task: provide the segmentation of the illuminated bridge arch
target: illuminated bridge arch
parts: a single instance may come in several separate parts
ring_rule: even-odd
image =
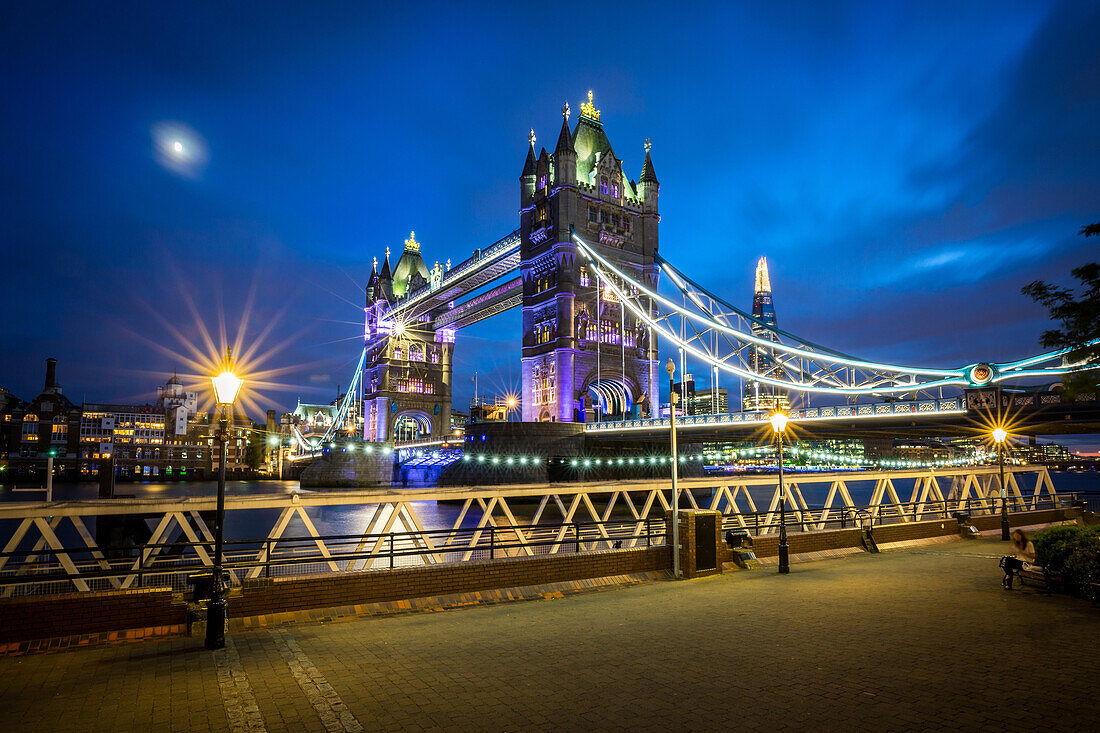
[[[410,410],[398,413],[394,421],[392,434],[395,441],[403,442],[421,439],[431,435],[432,429],[431,418],[423,412]]]
[[[597,411],[603,415],[623,414],[629,412],[633,404],[633,396],[631,386],[623,380],[618,378],[600,378],[592,381],[588,386],[586,391],[593,397]]]

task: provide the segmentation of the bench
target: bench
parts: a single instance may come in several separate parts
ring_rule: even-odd
[[[1023,561],[1011,556],[1003,556],[998,565],[1005,573],[1002,583],[1005,590],[1012,590],[1015,578],[1023,584],[1032,584],[1044,588],[1048,596],[1052,594],[1052,590],[1056,585],[1061,591],[1062,587],[1061,576],[1046,569],[1035,566],[1029,566],[1025,567]]]

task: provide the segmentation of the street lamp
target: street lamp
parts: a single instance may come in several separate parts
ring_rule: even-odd
[[[1001,513],[1001,541],[1007,541],[1010,539],[1010,528],[1007,510],[1007,494],[1004,473],[1004,464],[1003,451],[1004,443],[1007,437],[1007,433],[1002,427],[998,427],[992,431],[993,438],[997,445],[998,451],[998,459],[1000,479],[1000,493],[1002,502]]]
[[[506,401],[507,411],[506,419],[510,422],[512,413],[515,409],[517,405],[517,399],[513,396],[509,396]]]
[[[243,382],[234,372],[231,352],[228,347],[220,372],[211,376],[212,387],[215,395],[216,407],[221,409],[217,439],[219,446],[219,465],[215,541],[215,553],[210,599],[207,610],[207,623],[205,645],[207,649],[219,649],[225,646],[224,631],[226,620],[226,604],[222,582],[222,569],[223,557],[226,445],[228,438],[228,423],[227,412],[236,400]]]
[[[674,577],[681,577],[679,546],[678,508],[679,499],[678,480],[678,458],[675,416],[677,397],[674,387],[675,364],[672,358],[667,361],[666,370],[669,376],[670,392],[670,424],[671,458],[672,504],[672,533],[673,567]]]
[[[778,548],[779,556],[778,572],[787,575],[790,571],[785,516],[785,489],[783,481],[783,435],[789,419],[786,414],[777,411],[770,418],[770,422],[777,439],[778,449],[778,459],[779,475],[778,484],[780,507],[780,523],[779,544]]]

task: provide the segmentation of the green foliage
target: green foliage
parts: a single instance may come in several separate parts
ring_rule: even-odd
[[[1036,280],[1022,288],[1022,293],[1047,307],[1052,320],[1060,322],[1062,328],[1047,330],[1041,335],[1040,342],[1043,347],[1052,349],[1067,348],[1071,350],[1068,356],[1072,361],[1087,361],[1095,364],[1100,362],[1100,263],[1092,262],[1073,269],[1071,273],[1081,284],[1080,292]],[[1064,380],[1068,395],[1082,392],[1095,392],[1100,370],[1095,369],[1067,376]],[[1084,226],[1079,233],[1087,237],[1100,234],[1100,223]]]
[[[1083,526],[1069,525],[1046,528],[1035,534],[1032,538],[1036,552],[1036,563],[1054,573],[1060,574],[1067,586],[1083,594],[1088,591],[1088,583],[1100,581],[1100,525]]]
[[[1100,533],[1094,532],[1090,534],[1083,534],[1067,559],[1063,572],[1063,576],[1070,585],[1076,587],[1080,595],[1088,595],[1090,592],[1089,583],[1100,581]]]
[[[1072,551],[1071,547],[1076,536],[1081,528],[1073,525],[1065,526],[1052,526],[1038,532],[1031,538],[1035,548],[1037,564],[1054,572],[1061,572],[1069,555]]]

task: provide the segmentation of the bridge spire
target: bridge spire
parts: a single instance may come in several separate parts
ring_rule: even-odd
[[[523,170],[521,174],[521,179],[531,177],[532,188],[534,179],[536,172],[536,164],[534,147],[536,138],[532,128],[528,137],[529,143],[529,147]]]
[[[600,110],[595,108],[593,99],[594,99],[593,91],[589,90],[587,96],[587,102],[582,102],[580,116],[598,122],[600,121]]]
[[[659,184],[654,169],[651,159],[650,152],[652,145],[648,136],[644,144],[645,156],[642,173],[639,179],[639,183],[654,184]]]

